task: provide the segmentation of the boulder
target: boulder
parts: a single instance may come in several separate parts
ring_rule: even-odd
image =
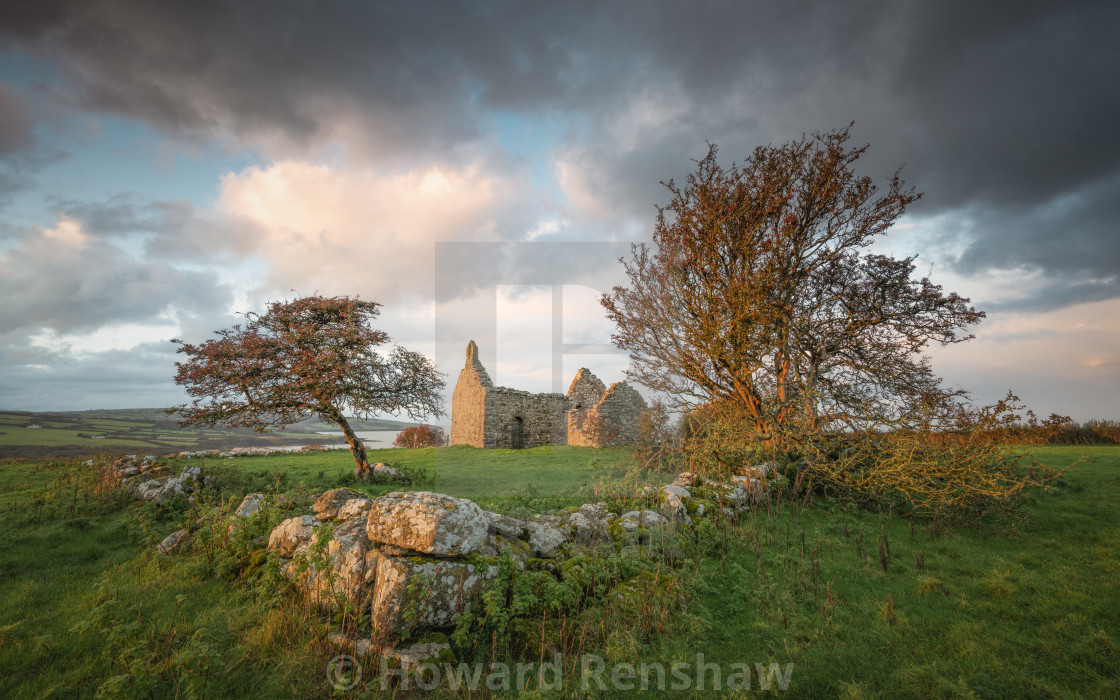
[[[497,575],[498,567],[491,565],[477,565],[460,561],[410,557],[380,556],[377,563],[376,584],[371,606],[372,628],[383,638],[396,638],[406,626],[427,627],[447,627],[454,624],[459,614],[469,610],[471,598],[483,588],[486,583]],[[411,619],[406,619],[406,610],[416,613]]]
[[[157,550],[160,554],[169,555],[176,553],[186,547],[191,542],[191,533],[186,529],[182,529],[172,533],[162,540],[157,546]]]
[[[285,520],[272,530],[268,540],[267,551],[276,552],[280,557],[290,558],[301,545],[310,541],[315,535],[315,531],[322,523],[312,515],[304,515],[298,517]]]
[[[526,569],[529,560],[533,555],[533,551],[530,545],[527,541],[520,539],[509,539],[505,538],[500,535],[492,535],[490,538],[490,543],[499,555],[507,553],[511,556],[515,565],[522,571]]]
[[[601,520],[589,517],[581,510],[569,516],[567,525],[574,541],[580,544],[587,545],[603,540],[607,534],[606,523]]]
[[[248,518],[257,514],[260,510],[264,502],[265,496],[261,493],[252,493],[245,497],[233,515],[240,518]]]
[[[555,558],[559,548],[566,543],[566,539],[561,531],[542,520],[536,520],[528,522],[527,529],[529,536],[528,541],[534,555],[541,558]]]
[[[350,488],[336,488],[325,492],[319,496],[313,504],[312,509],[316,517],[325,522],[336,518],[340,509],[352,500],[364,499],[368,500],[367,494]]]
[[[346,650],[352,653],[356,656],[364,656],[368,654],[373,646],[370,639],[366,638],[360,638],[356,639],[339,633],[331,633],[330,640],[335,647]]]
[[[288,578],[296,580],[313,601],[325,609],[333,610],[345,605],[357,608],[367,600],[374,587],[378,559],[381,554],[369,541],[365,533],[365,523],[358,519],[352,519],[334,527],[325,549],[316,557],[314,550],[314,533],[292,550],[291,560],[283,566],[282,571]]]
[[[588,518],[593,520],[606,521],[614,519],[617,515],[608,510],[606,503],[602,502],[591,504],[585,504],[581,505],[579,511]]]
[[[499,535],[506,539],[519,539],[525,535],[525,527],[522,522],[514,518],[497,513],[487,511],[483,511],[489,522],[488,532],[492,535]]]
[[[388,466],[383,463],[377,463],[372,466],[370,472],[373,475],[382,476],[394,479],[401,479],[403,478],[401,474],[398,470]]]
[[[193,479],[188,477],[160,477],[141,481],[136,488],[136,495],[143,500],[161,503],[176,496],[181,495],[192,489]]]
[[[341,507],[338,510],[336,518],[339,521],[345,521],[354,518],[366,518],[373,502],[368,498],[355,498],[348,501]]]
[[[419,642],[406,647],[382,649],[381,659],[395,659],[398,667],[405,672],[418,672],[423,664],[450,660],[450,644],[446,642]]]
[[[418,671],[424,663],[446,662],[450,660],[450,644],[442,641],[432,641],[430,642],[418,642],[398,648],[382,647],[380,653],[382,660],[396,660],[395,667],[406,673]],[[347,650],[357,657],[366,656],[377,647],[369,639],[349,637],[339,633],[333,633],[330,637],[331,643],[338,648]]]
[[[368,590],[376,575],[378,553],[367,538],[364,521],[353,519],[336,526],[327,545],[327,556],[330,563],[329,575],[318,574],[313,589],[313,597],[321,604],[333,609],[340,597],[358,606],[366,599]]]
[[[685,487],[674,484],[661,486],[661,492],[664,494],[674,495],[681,499],[687,498],[691,498],[691,492]]]
[[[622,515],[619,520],[619,525],[624,529],[628,531],[632,531],[636,530],[640,527],[651,528],[660,526],[668,523],[668,520],[659,513],[651,510],[644,510],[640,511],[631,511]]]
[[[767,479],[777,475],[777,463],[772,461],[755,465],[747,466],[742,469],[741,474],[733,476],[733,480],[744,482],[752,482],[761,479]]]
[[[367,535],[372,542],[383,543],[422,553],[443,556],[456,556],[474,553],[486,541],[490,523],[483,510],[471,501],[431,492],[393,492],[378,498],[371,504],[367,520]]]
[[[152,479],[138,484],[136,492],[137,497],[143,500],[150,501],[159,500],[164,484],[167,479]]]
[[[669,520],[682,523],[691,524],[691,520],[687,512],[687,508],[681,496],[672,492],[668,492],[660,508],[661,513]]]
[[[733,488],[726,490],[724,494],[725,498],[737,507],[745,508],[748,500],[748,495],[746,489],[741,485],[736,484]]]
[[[690,488],[698,485],[699,480],[698,475],[692,472],[681,472],[672,483],[672,485]]]

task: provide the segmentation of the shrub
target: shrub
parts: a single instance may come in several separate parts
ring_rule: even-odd
[[[399,433],[393,443],[395,447],[412,449],[428,447],[444,446],[446,442],[445,434],[441,427],[429,425],[420,425],[407,428]]]
[[[999,426],[1008,424],[1018,406],[1016,397],[1012,395],[994,404],[976,409],[962,409],[958,415],[912,429],[834,436],[833,452],[807,454],[800,464],[811,487],[842,499],[911,515],[975,522],[992,515],[1013,515],[1022,507],[1031,488],[1045,488],[1064,471],[1051,468],[1026,455],[1009,451],[1001,441]]]

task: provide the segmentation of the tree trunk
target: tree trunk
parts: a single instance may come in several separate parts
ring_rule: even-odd
[[[357,475],[364,481],[368,476],[370,466],[368,462],[364,444],[361,440],[354,432],[345,418],[340,412],[336,412],[332,417],[343,431],[357,466]]]

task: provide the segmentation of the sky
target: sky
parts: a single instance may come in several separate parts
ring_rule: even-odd
[[[1120,419],[1120,63],[1120,5],[1113,2],[659,2],[270,2],[40,0],[0,5],[0,409],[65,410],[172,405],[186,400],[173,381],[176,337],[198,343],[269,301],[313,293],[358,295],[385,305],[378,324],[404,346],[432,355],[453,387],[468,339],[475,339],[496,382],[535,391],[564,390],[578,366],[588,366],[608,383],[622,378],[627,358],[608,352],[610,328],[595,297],[621,280],[620,251],[649,238],[668,179],[682,180],[714,143],[723,162],[743,161],[755,148],[852,125],[852,141],[871,145],[857,168],[883,186],[895,171],[925,195],[875,248],[893,255],[918,255],[918,270],[988,313],[971,342],[930,351],[936,372],[983,403],[1014,391],[1038,414]]]

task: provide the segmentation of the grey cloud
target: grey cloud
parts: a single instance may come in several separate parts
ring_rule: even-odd
[[[66,240],[51,240],[41,236],[31,236],[0,254],[0,296],[6,301],[0,309],[0,333],[19,331],[30,333],[45,329],[61,333],[86,331],[114,322],[147,321],[161,314],[179,311],[202,312],[228,305],[232,293],[212,273],[180,270],[169,265],[137,260],[115,245],[93,239],[80,246]]]
[[[158,3],[77,0],[7,5],[0,15],[0,29],[27,50],[48,53],[67,70],[78,103],[199,139],[230,133],[250,145],[273,141],[297,149],[325,143],[342,123],[380,163],[382,158],[454,158],[490,140],[494,109],[528,118],[557,115],[573,127],[556,152],[583,167],[592,190],[607,200],[615,221],[653,221],[653,204],[666,198],[657,181],[682,177],[711,140],[727,160],[745,158],[755,146],[857,121],[853,138],[873,144],[861,164],[870,175],[885,176],[904,164],[904,176],[928,196],[914,209],[919,215],[965,212],[988,223],[973,230],[960,272],[1035,265],[1058,282],[1070,269],[1101,277],[1116,247],[1115,179],[1120,163],[1120,93],[1111,88],[1120,58],[1120,6],[1107,2],[834,2],[706,4],[661,2],[526,4],[513,2],[392,4],[275,2],[262,6],[227,2]],[[652,94],[685,108],[677,118],[628,124],[636,107]],[[1041,207],[1077,198],[1079,213],[1030,219]],[[1025,234],[999,222],[1028,222]],[[1083,298],[1073,289],[1049,299]],[[1074,256],[1099,259],[1078,267]]]
[[[964,274],[982,276],[990,270],[1021,269],[1039,278],[1031,282],[1025,282],[1017,298],[989,305],[992,309],[1000,307],[1045,310],[1120,296],[1120,183],[1120,172],[1069,195],[1062,195],[1030,205],[1016,206],[979,205],[953,212],[948,218],[957,221],[967,243],[951,263]]]
[[[200,209],[186,199],[149,201],[127,193],[99,202],[60,201],[55,205],[56,213],[81,221],[85,233],[105,239],[138,236],[145,237],[144,256],[154,260],[204,262],[225,261],[240,258],[252,252],[263,235],[253,223],[225,214],[216,214]]]
[[[0,204],[8,202],[16,192],[25,189],[28,185],[28,181],[24,179],[7,172],[0,170]],[[0,238],[7,237],[6,232],[0,231]]]
[[[19,91],[9,84],[0,84],[0,157],[30,147],[34,143],[32,110],[28,99]]]
[[[175,354],[171,343],[153,342],[124,351],[116,350],[78,356],[25,347],[7,350],[0,366],[0,405],[28,410],[72,410],[92,407],[119,408],[145,406],[154,407],[167,406],[183,401],[182,393],[173,383]]]

